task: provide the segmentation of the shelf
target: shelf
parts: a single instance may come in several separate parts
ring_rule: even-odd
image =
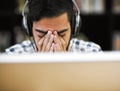
[[[113,1],[119,1],[117,0],[98,0],[99,3],[100,1],[101,3],[101,5],[105,7],[101,8],[101,10],[104,12],[100,13],[95,13],[94,10],[88,10],[88,12],[87,13],[83,13],[81,12],[82,25],[80,31],[86,35],[89,39],[89,40],[94,42],[98,44],[102,47],[103,50],[111,50],[112,48],[112,42],[111,38],[112,32],[114,32],[116,30],[120,31],[120,13],[114,13],[113,10]],[[0,3],[4,6],[0,6],[1,7],[2,7],[0,10],[0,31],[12,31],[13,33],[13,29],[17,26],[22,26],[22,15],[20,14],[15,14],[15,9],[13,9],[13,7],[16,8],[15,5],[9,6],[10,5],[15,3],[10,3],[13,1],[6,0],[2,2],[6,3],[4,4]],[[19,9],[20,10],[22,9],[23,3],[24,0],[19,0],[17,1],[22,2]],[[98,1],[97,0],[82,0],[80,1],[86,2],[95,1],[97,2]],[[89,6],[89,5],[86,8],[84,4],[83,6],[83,10],[85,9],[87,10]],[[95,9],[95,8],[92,7],[98,7],[96,6],[98,5],[94,5],[89,9]],[[12,44],[15,43],[15,39],[13,38]],[[12,36],[16,36],[13,34],[12,32]],[[8,7],[12,7],[11,9]],[[88,3],[85,5],[90,4]],[[4,7],[6,8],[3,9],[3,7]],[[105,3],[102,3],[103,1]],[[93,2],[95,4],[97,3],[95,3]],[[101,7],[100,5],[99,7]]]

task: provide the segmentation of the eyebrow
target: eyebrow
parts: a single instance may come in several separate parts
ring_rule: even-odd
[[[42,30],[38,29],[35,29],[36,31],[40,33],[47,34],[47,31]]]
[[[69,28],[65,29],[64,29],[57,32],[59,36],[62,32],[63,33],[66,32],[68,29]]]
[[[57,31],[58,35],[60,35],[62,33],[66,32],[68,29],[69,28]],[[39,29],[35,29],[36,31],[40,33],[47,34],[48,31],[41,30]]]

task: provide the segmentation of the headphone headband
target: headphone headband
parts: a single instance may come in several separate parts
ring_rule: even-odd
[[[77,33],[77,30],[80,24],[79,24],[81,20],[80,19],[80,10],[75,0],[72,0],[73,3],[75,7],[77,12],[76,14],[76,18],[75,22],[76,20],[75,27],[75,33],[74,33],[76,37]]]
[[[75,0],[72,0],[72,1],[74,4],[77,10],[77,13],[80,14],[80,10]]]
[[[29,28],[28,23],[29,23],[27,19],[28,18],[27,13],[29,13],[29,8],[27,7],[29,2],[33,1],[31,0],[26,0],[25,4],[23,8],[22,14],[23,18],[23,25],[26,30],[26,31],[29,37],[30,36],[31,36],[30,32],[31,30]],[[74,22],[75,20],[74,27],[74,35],[76,36],[78,32],[77,31],[80,25],[80,20],[81,22],[80,15],[80,10],[75,0],[72,0],[73,4],[74,4],[75,12],[75,18]]]

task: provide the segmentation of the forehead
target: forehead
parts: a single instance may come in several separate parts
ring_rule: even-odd
[[[56,30],[64,28],[67,28],[69,24],[68,16],[67,13],[65,13],[61,15],[56,17],[48,18],[46,17],[41,19],[41,20],[34,22],[33,23],[33,27],[45,30],[49,29],[48,28]]]

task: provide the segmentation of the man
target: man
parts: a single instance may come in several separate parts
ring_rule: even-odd
[[[76,7],[76,2],[73,0],[33,0],[26,2],[25,7],[27,7],[26,11],[28,12],[23,12],[23,19],[26,18],[26,20],[23,20],[25,24],[24,24],[27,30],[27,32],[28,36],[33,38],[33,41],[27,40],[23,42],[20,44],[15,45],[5,50],[7,54],[20,53],[26,53],[43,52],[68,52],[66,51],[73,52],[97,52],[101,51],[101,50],[100,46],[96,44],[91,42],[86,42],[72,37],[75,35],[76,23],[79,19],[79,17],[75,19],[74,20],[74,16],[77,14],[74,12],[78,11],[77,13],[79,14],[79,11],[77,5]],[[74,23],[72,22],[77,21]],[[77,8],[74,8],[75,7]]]

